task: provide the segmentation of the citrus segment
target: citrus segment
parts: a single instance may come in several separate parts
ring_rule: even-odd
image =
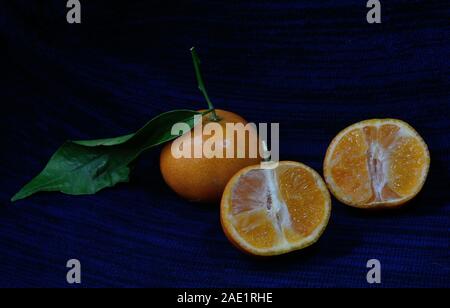
[[[369,208],[401,205],[415,196],[420,190],[425,181],[429,166],[430,159],[427,147],[423,140],[413,128],[403,121],[392,119],[374,119],[357,123],[345,129],[334,138],[327,151],[324,163],[325,180],[333,194],[343,203],[357,207]]]
[[[282,198],[285,202],[291,219],[292,229],[302,236],[306,236],[314,231],[322,222],[325,215],[325,210],[323,206],[326,202],[326,199],[323,193],[318,187],[316,183],[316,180],[312,174],[304,168],[296,167],[287,170],[279,175],[280,189]]]
[[[234,216],[235,221],[234,224],[241,237],[251,245],[256,247],[265,248],[269,248],[276,244],[278,241],[277,231],[271,221],[267,216],[262,209],[249,213],[241,214]]]
[[[368,149],[368,143],[366,140],[364,132],[362,129],[358,128],[351,131],[340,139],[331,157],[331,172],[334,180],[341,193],[348,198],[356,201],[357,202],[364,202],[368,200],[372,197],[372,191],[370,185],[370,177],[366,154]],[[376,131],[370,130],[367,135],[371,138],[376,138]]]
[[[223,195],[221,206],[221,220],[224,231],[228,238],[239,248],[254,255],[276,255],[303,248],[315,242],[323,231],[329,219],[331,204],[329,194],[324,182],[314,170],[302,164],[294,162],[281,162],[276,169],[261,169],[259,165],[248,167],[239,172],[229,181]]]
[[[389,181],[389,187],[400,196],[407,196],[413,193],[420,184],[424,176],[423,174],[427,168],[427,157],[426,149],[417,138],[407,137],[400,137],[392,150],[390,168],[388,173]]]
[[[400,129],[400,127],[396,125],[390,124],[384,124],[386,125],[381,125],[379,129],[379,137],[378,139],[381,146],[385,149],[387,149],[394,141]],[[376,141],[375,139],[374,142]]]

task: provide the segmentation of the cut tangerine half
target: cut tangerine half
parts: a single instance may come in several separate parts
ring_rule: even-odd
[[[394,119],[372,119],[353,124],[342,131],[335,137],[328,148],[324,162],[324,176],[330,190],[337,199],[348,205],[361,208],[374,208],[399,206],[412,199],[422,188],[426,179],[429,168],[430,158],[427,146],[418,133],[409,125],[402,121]]]
[[[301,249],[312,244],[318,240],[327,225],[331,210],[331,202],[329,193],[325,183],[317,172],[309,167],[297,162],[282,161],[274,168],[263,168],[259,165],[251,166],[243,169],[233,176],[226,186],[221,203],[221,221],[223,229],[226,235],[233,244],[243,251],[253,255],[267,256],[283,254],[295,250]]]

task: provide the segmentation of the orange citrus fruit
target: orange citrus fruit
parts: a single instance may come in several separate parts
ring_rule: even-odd
[[[347,205],[362,208],[394,207],[399,206],[412,199],[421,189],[426,179],[429,168],[430,160],[428,148],[424,141],[412,127],[403,121],[394,119],[372,119],[353,124],[342,131],[335,137],[328,148],[324,162],[324,175],[329,188],[336,198]]]
[[[216,123],[219,125],[223,132],[222,134],[216,134],[208,135],[202,131],[199,135],[194,133],[186,134],[167,144],[162,150],[160,157],[160,169],[165,181],[176,193],[185,198],[192,201],[209,202],[219,201],[222,195],[224,189],[229,179],[237,172],[243,168],[250,165],[257,164],[260,160],[257,155],[249,155],[249,143],[251,135],[258,142],[256,129],[252,126],[244,127],[247,123],[243,118],[234,113],[222,110],[216,109],[216,113],[219,119]],[[192,153],[194,150],[194,144],[199,142],[204,146],[207,142],[210,144],[214,143],[221,147],[222,157],[208,157],[202,154],[200,158],[196,158],[192,155],[190,158],[182,157],[178,158],[173,156],[171,150],[172,145],[175,141],[190,145]],[[240,124],[244,124],[235,128],[233,133],[228,133],[226,127],[227,123]],[[210,114],[203,115],[202,122],[203,127],[209,123],[213,122]],[[234,144],[234,152],[231,159],[227,157],[227,149]],[[246,136],[245,142],[238,142],[239,135]],[[238,157],[239,152],[244,153],[243,158]]]
[[[266,256],[283,254],[295,250],[299,250],[316,242],[324,230],[329,220],[331,209],[331,200],[326,185],[318,173],[309,167],[297,162],[285,161],[279,163],[277,167],[269,169],[256,165],[245,168],[233,176],[226,186],[221,203],[221,222],[225,234],[234,245],[245,252],[253,255]]]

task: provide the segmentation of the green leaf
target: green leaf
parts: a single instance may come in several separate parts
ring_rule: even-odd
[[[103,145],[108,146],[120,144],[125,142],[135,135],[134,133],[126,135],[117,137],[101,139],[91,140],[84,140],[72,141],[75,143],[80,145],[89,146],[89,147]]]
[[[74,195],[93,194],[104,188],[113,186],[118,183],[129,181],[130,169],[129,165],[145,150],[171,140],[179,136],[171,134],[172,126],[177,123],[187,123],[191,129],[194,125],[194,116],[202,113],[189,110],[174,110],[160,115],[152,119],[143,127],[135,133],[113,138],[65,142],[53,155],[43,171],[34,178],[12,197],[12,202],[28,197],[40,191],[59,191],[63,193]]]

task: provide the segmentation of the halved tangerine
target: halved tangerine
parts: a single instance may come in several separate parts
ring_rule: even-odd
[[[334,196],[342,202],[348,205],[361,208],[374,208],[399,206],[412,199],[422,188],[426,179],[429,168],[430,158],[427,146],[418,133],[408,124],[400,120],[392,119],[372,119],[353,124],[342,131],[335,137],[328,148],[324,162],[324,174],[327,184]]]
[[[240,249],[250,254],[264,256],[277,255],[300,249],[310,245],[317,241],[327,225],[331,210],[331,200],[326,185],[318,173],[309,167],[298,162],[282,161],[274,168],[263,168],[259,165],[251,166],[243,169],[233,176],[226,186],[221,203],[221,221],[224,232],[231,242]]]

